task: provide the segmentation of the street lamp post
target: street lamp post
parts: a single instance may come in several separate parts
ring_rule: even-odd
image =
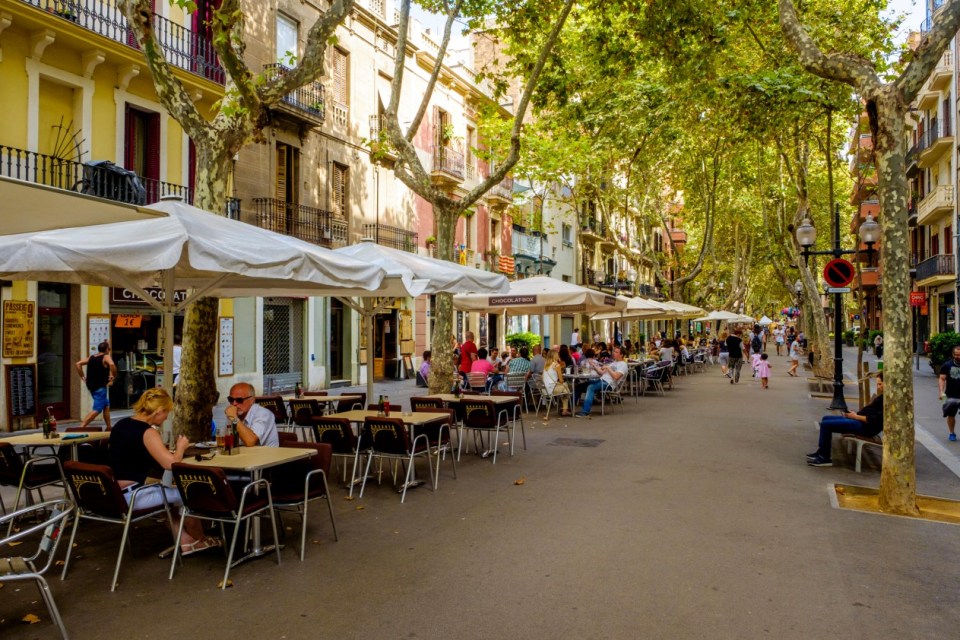
[[[796,237],[802,248],[802,254],[807,265],[811,255],[827,255],[837,259],[858,252],[854,250],[843,250],[840,245],[840,208],[837,204],[834,209],[833,232],[833,246],[832,250],[812,251],[811,247],[815,244],[817,233],[809,218],[805,218],[796,231]],[[842,293],[834,292],[834,391],[830,409],[847,411],[843,388],[841,319],[842,307]],[[861,241],[867,245],[868,256],[872,255],[874,245],[880,238],[880,225],[874,221],[872,215],[868,214],[866,220],[860,225],[859,236]]]

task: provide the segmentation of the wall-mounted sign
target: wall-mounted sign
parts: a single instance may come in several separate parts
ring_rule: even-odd
[[[31,301],[24,301],[8,300],[3,302],[3,331],[2,358],[17,358],[30,357],[34,355],[35,302]]]
[[[120,328],[128,329],[141,327],[142,320],[142,316],[138,315],[120,314],[116,316],[115,327]]]
[[[115,304],[134,305],[149,305],[144,301],[135,293],[127,288],[111,288],[110,301]],[[165,290],[159,287],[145,287],[144,291],[156,301],[161,302],[165,301]],[[187,299],[187,290],[176,290],[174,294],[174,302],[179,304]]]

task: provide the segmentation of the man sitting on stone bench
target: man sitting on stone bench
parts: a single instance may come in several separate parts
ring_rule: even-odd
[[[807,463],[812,466],[821,467],[832,466],[831,450],[832,446],[832,437],[834,433],[847,434],[868,437],[874,437],[883,430],[883,377],[881,371],[877,375],[877,393],[871,402],[857,412],[845,412],[841,415],[832,415],[824,416],[819,423],[820,427],[819,445],[817,451],[807,455]]]

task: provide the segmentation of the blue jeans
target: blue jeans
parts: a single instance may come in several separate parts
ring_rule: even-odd
[[[833,434],[838,433],[849,433],[871,437],[876,435],[874,429],[870,428],[866,423],[853,419],[835,415],[829,415],[823,417],[820,422],[820,433],[817,453],[822,457],[826,459],[831,459],[832,441]]]
[[[601,379],[599,379],[589,383],[586,388],[586,392],[583,403],[582,410],[582,414],[589,414],[596,394],[597,392],[605,390],[612,387]]]

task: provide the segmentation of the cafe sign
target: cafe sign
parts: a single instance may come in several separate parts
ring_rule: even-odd
[[[514,295],[512,296],[492,296],[488,298],[488,306],[509,306],[532,305],[537,303],[537,295]]]
[[[33,357],[34,351],[35,302],[7,300],[3,304],[3,333],[2,358],[18,358]]]
[[[143,300],[133,291],[129,289],[115,287],[111,289],[111,294],[110,299],[112,304],[135,305],[149,305]],[[165,301],[166,293],[164,289],[159,287],[145,287],[144,291],[154,300],[161,303]],[[183,302],[187,299],[188,292],[185,290],[176,290],[174,293],[174,303],[179,304]]]

